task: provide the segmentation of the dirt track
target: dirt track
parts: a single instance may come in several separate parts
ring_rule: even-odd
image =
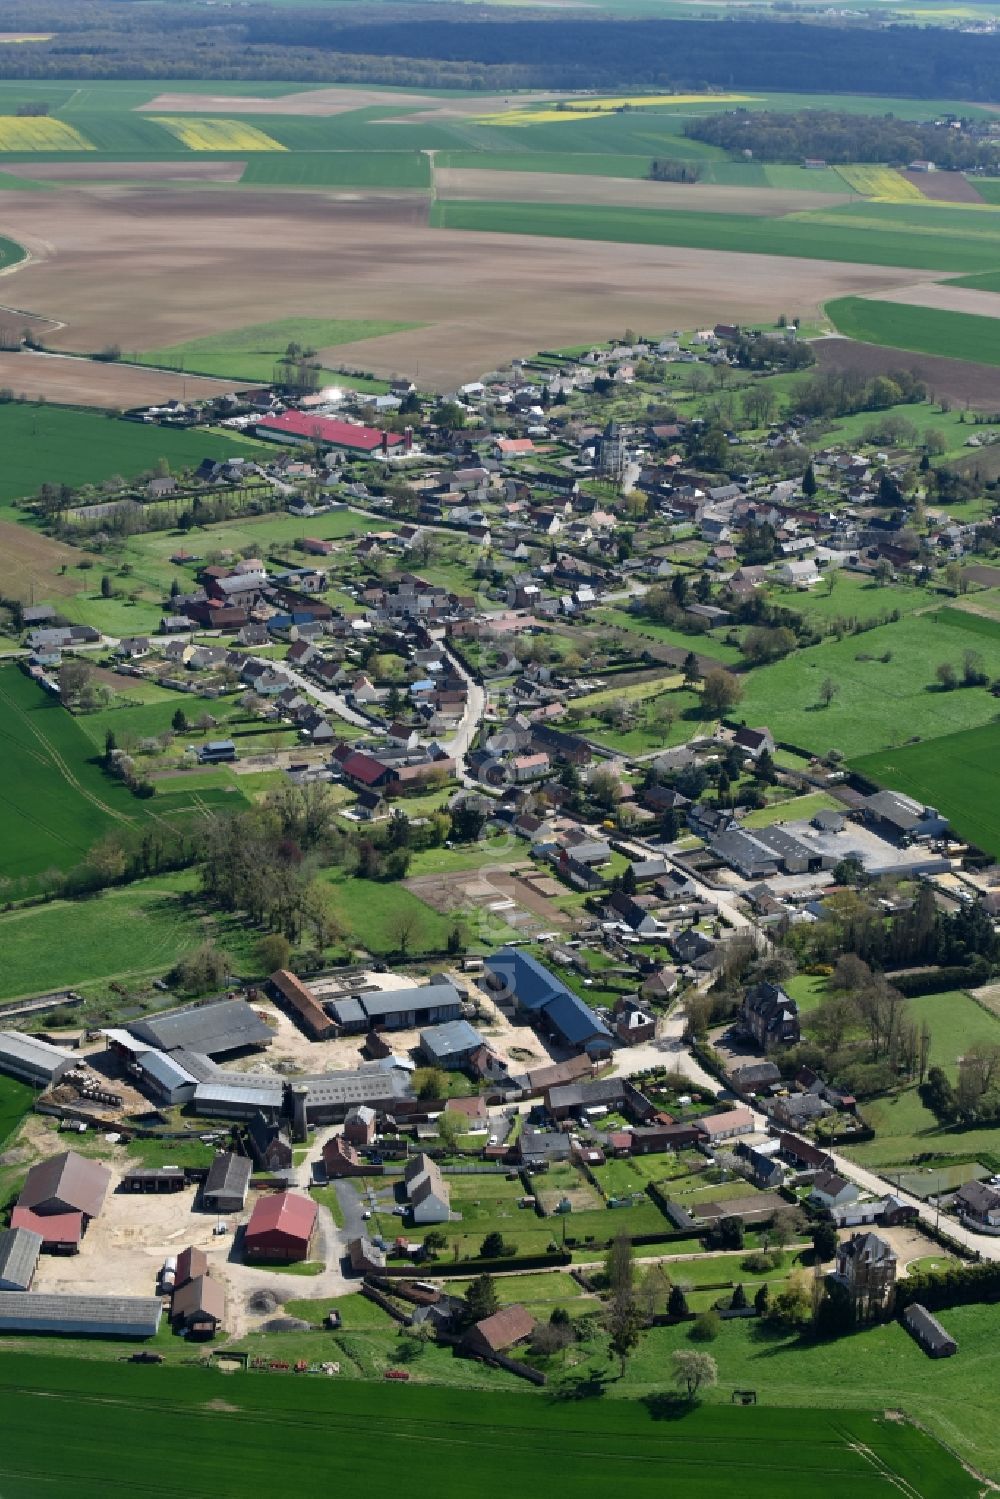
[[[284,316],[396,319],[426,325],[421,328],[339,348],[336,355],[349,367],[414,374],[426,388],[445,390],[534,350],[618,336],[628,325],[665,331],[708,323],[773,318],[790,305],[807,318],[830,297],[871,293],[913,282],[912,271],[758,255],[429,229],[424,198],[359,195],[347,203],[328,193],[287,190],[213,194],[199,188],[81,185],[49,193],[7,191],[0,202],[0,231],[28,247],[33,259],[3,279],[3,299],[66,324],[47,337],[48,347],[90,351],[116,341],[125,351],[148,349]],[[26,355],[0,356],[0,384],[58,400],[130,405],[156,383],[158,396],[181,395],[181,377],[150,375],[140,391],[135,373],[97,365],[30,367]]]
[[[659,208],[746,214],[769,217],[812,209],[827,208],[851,201],[850,195],[695,183],[674,183],[610,177],[594,177],[566,174],[445,168],[435,171],[436,192],[441,199],[468,199],[478,201],[561,203],[582,203],[600,206]]]
[[[818,339],[813,345],[819,365],[827,369],[858,370],[869,376],[901,369],[912,370],[921,378],[936,397],[944,396],[973,408],[995,411],[1000,409],[1000,367],[996,367],[913,353],[837,337]]]

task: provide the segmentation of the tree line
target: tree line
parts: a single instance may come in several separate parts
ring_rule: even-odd
[[[128,5],[101,0],[10,0],[0,6],[0,30],[53,31],[49,41],[2,49],[0,76],[7,78],[241,79],[360,82],[497,91],[522,87],[694,89],[786,88],[791,77],[802,91],[882,94],[890,77],[896,92],[915,98],[993,99],[1000,62],[1000,36],[967,34],[955,29],[864,23],[852,25],[742,16],[716,24],[698,20],[620,20],[519,11],[493,15],[454,4],[386,5],[372,12],[358,6],[252,5],[210,11],[190,1]]]
[[[740,154],[748,151],[759,161],[792,162],[806,158],[835,163],[885,163],[898,166],[917,160],[929,160],[946,170],[997,170],[1000,153],[989,137],[966,129],[955,129],[949,121],[910,121],[892,115],[876,116],[834,111],[807,110],[790,113],[738,110],[691,119],[685,127],[685,136]]]

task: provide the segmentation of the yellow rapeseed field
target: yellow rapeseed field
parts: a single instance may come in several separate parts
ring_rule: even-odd
[[[838,166],[837,171],[852,189],[863,196],[884,202],[901,202],[926,201],[919,188],[902,176],[898,171],[879,165]]]
[[[223,118],[171,117],[152,116],[156,123],[164,127],[189,149],[195,151],[212,151],[266,152],[286,151],[286,147],[254,126],[237,120]]]
[[[475,124],[515,126],[599,118],[627,107],[633,109],[710,103],[729,104],[750,102],[754,97],[740,94],[674,94],[653,96],[644,95],[594,99],[584,98],[567,100],[563,106],[521,110],[515,109],[491,116],[474,117]]]
[[[0,115],[0,152],[90,151],[95,149],[92,143],[87,140],[73,127],[60,120],[43,116],[27,117]]]

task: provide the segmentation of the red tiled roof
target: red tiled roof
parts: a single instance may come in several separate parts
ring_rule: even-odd
[[[317,442],[368,452],[372,452],[382,444],[383,434],[380,430],[355,424],[296,411],[287,411],[280,416],[269,416],[256,424],[259,430],[298,437]],[[389,448],[397,446],[403,441],[401,436],[389,432],[387,436]]]

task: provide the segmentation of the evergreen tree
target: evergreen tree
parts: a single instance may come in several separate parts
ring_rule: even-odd
[[[813,498],[817,492],[818,484],[816,479],[812,462],[809,462],[802,479],[802,493],[808,499]]]

